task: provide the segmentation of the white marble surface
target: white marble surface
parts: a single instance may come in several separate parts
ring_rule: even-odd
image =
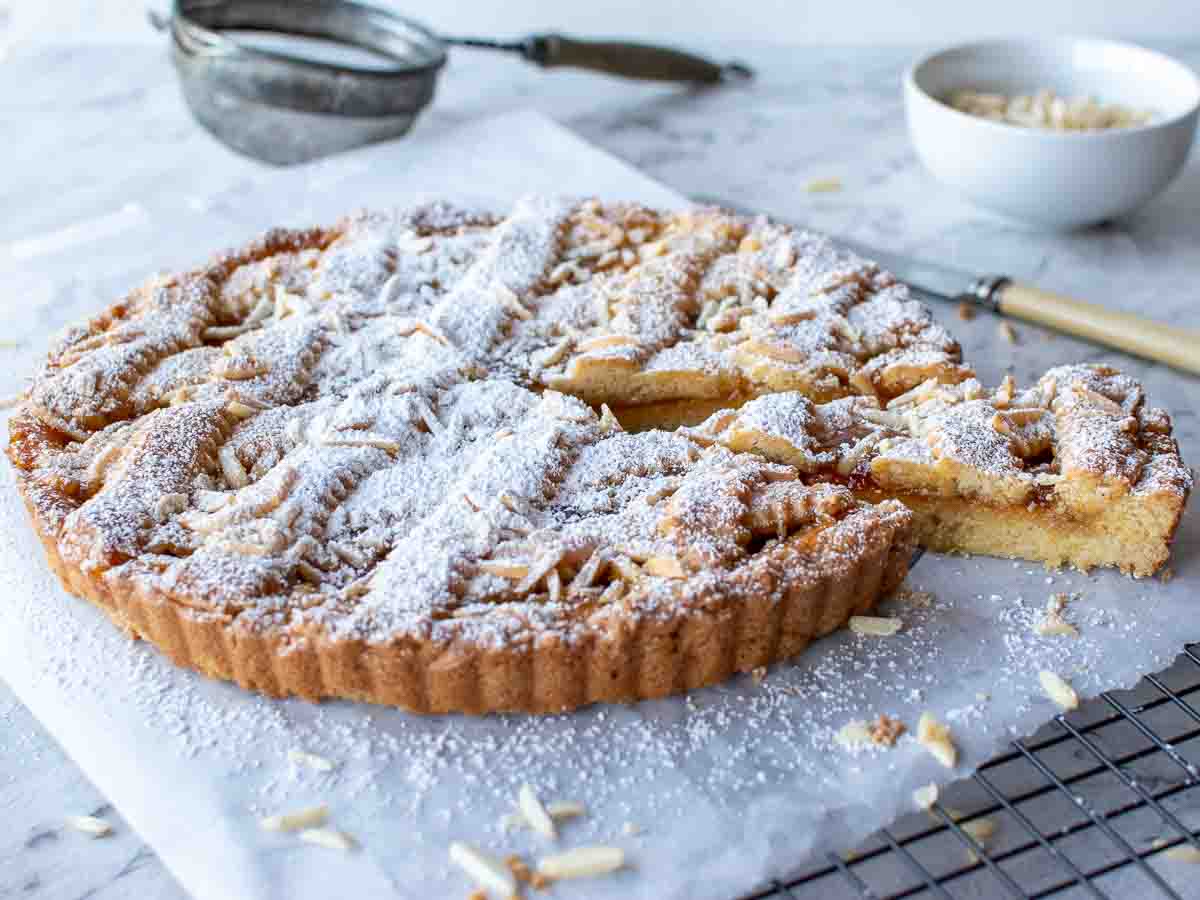
[[[1168,193],[1128,222],[1076,235],[1052,236],[1025,231],[966,206],[933,184],[915,163],[904,136],[897,86],[898,72],[918,48],[840,51],[742,45],[710,48],[754,61],[762,75],[755,85],[705,93],[619,83],[572,75],[545,77],[516,63],[460,53],[445,77],[436,106],[418,127],[429,132],[486,112],[519,105],[539,107],[683,193],[716,196],[876,244],[968,266],[1036,278],[1038,283],[1179,322],[1200,323],[1194,280],[1200,269],[1193,252],[1200,238],[1200,163],[1194,161]],[[0,65],[0,120],[20,123],[0,146],[0,208],[0,265],[16,265],[21,241],[119,210],[160,178],[186,184],[197,200],[262,176],[263,168],[222,149],[192,124],[176,95],[172,74],[160,51],[141,45],[16,49]],[[133,833],[119,825],[115,837],[94,842],[60,829],[61,816],[105,807],[99,795],[0,686],[0,897],[176,897],[181,893]],[[1016,347],[996,338],[995,323],[985,316],[964,324],[943,313],[963,342],[965,354],[989,381],[1010,368],[1025,376],[1057,361],[1101,355],[1088,347],[1021,327]],[[1195,436],[1200,405],[1194,382],[1159,368],[1133,365],[1153,395],[1169,396],[1179,429]],[[843,192],[813,195],[802,189],[808,179],[841,176]],[[20,299],[10,298],[3,318],[19,330]],[[1200,62],[1200,45],[1179,50],[1193,64]]]

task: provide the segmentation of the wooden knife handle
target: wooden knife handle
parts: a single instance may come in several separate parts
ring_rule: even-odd
[[[1057,294],[1015,281],[1006,281],[996,287],[996,299],[999,311],[1004,315],[1045,326],[1147,359],[1163,363],[1194,374],[1200,374],[1200,331],[1166,325],[1135,315],[1117,311]]]

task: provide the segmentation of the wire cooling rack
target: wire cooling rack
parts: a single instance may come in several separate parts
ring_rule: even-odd
[[[1059,715],[1033,737],[1011,743],[1011,750],[990,760],[971,777],[947,789],[927,814],[914,814],[877,833],[854,851],[812,862],[787,879],[773,882],[742,900],[802,900],[934,898],[1041,898],[1055,896],[1150,900],[1200,896],[1200,864],[1200,833],[1184,822],[1200,820],[1200,644],[1188,645],[1171,670],[1146,678],[1132,691],[1106,693],[1069,715]]]

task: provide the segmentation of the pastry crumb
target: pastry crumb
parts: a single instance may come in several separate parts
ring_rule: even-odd
[[[893,747],[899,737],[907,731],[905,723],[880,712],[874,724],[870,726],[869,733],[872,742],[878,746]]]
[[[523,883],[529,883],[532,879],[533,874],[532,870],[526,862],[517,854],[512,854],[505,858],[504,862],[517,880]]]
[[[918,608],[927,608],[931,606],[935,597],[931,592],[920,590],[916,590],[905,587],[901,587],[894,592],[893,596],[897,601],[911,605]]]
[[[929,811],[933,805],[938,800],[939,794],[939,789],[936,784],[932,782],[914,790],[913,795],[914,802],[918,809],[925,811]]]
[[[965,301],[961,301],[957,307],[957,314],[959,319],[963,321],[970,321],[974,319],[976,315],[976,309],[974,305]]]

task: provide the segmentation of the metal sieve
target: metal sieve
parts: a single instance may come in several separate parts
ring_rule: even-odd
[[[575,67],[636,79],[709,84],[753,75],[740,63],[723,64],[667,47],[621,41],[584,41],[556,34],[537,34],[515,41],[441,36],[415,22],[387,10],[349,0],[176,0],[169,20],[151,16],[156,27],[170,31],[172,56],[187,104],[200,125],[236,151],[279,165],[296,163],[404,134],[434,96],[436,79],[451,46],[478,47],[510,52],[544,68]],[[326,43],[367,56],[381,65],[306,57],[260,43],[262,36]]]

